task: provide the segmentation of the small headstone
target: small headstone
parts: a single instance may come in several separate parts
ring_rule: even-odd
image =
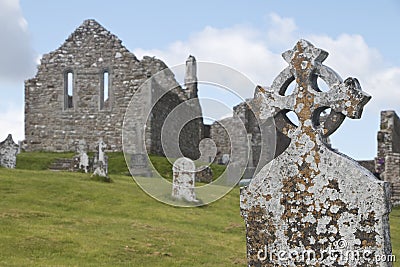
[[[322,64],[328,53],[315,47],[305,40],[299,40],[294,49],[286,52],[282,55],[289,65],[274,81],[270,89],[257,88],[256,100],[260,106],[260,115],[262,119],[273,116],[284,116],[289,109],[297,114],[299,123],[297,127],[289,123],[278,129],[292,140],[284,152],[262,168],[246,188],[242,188],[240,201],[241,213],[245,221],[247,236],[247,250],[248,266],[391,266],[391,262],[378,260],[391,255],[391,248],[388,217],[390,211],[388,183],[375,178],[373,174],[351,159],[328,148],[324,139],[336,130],[346,116],[353,119],[360,118],[364,106],[371,98],[362,91],[357,79],[349,78],[344,81],[332,70]],[[319,90],[317,83],[317,78],[323,79],[330,88],[326,93]],[[327,108],[333,109],[322,125],[319,119],[321,111]],[[284,96],[285,92],[292,81],[298,83],[292,95]]]
[[[206,163],[210,163],[214,162],[216,154],[217,154],[217,148],[215,143],[212,139],[208,138],[205,138],[200,141],[199,146],[200,156],[198,160],[195,162]]]
[[[108,158],[105,154],[105,148],[107,147],[103,140],[100,140],[98,144],[98,150],[95,156],[93,165],[94,171],[93,175],[97,175],[103,177],[108,177]]]
[[[149,167],[148,159],[148,155],[143,153],[134,153],[132,154],[128,154],[131,174],[135,176],[147,177],[151,177],[152,173]]]
[[[195,181],[198,182],[208,183],[212,182],[213,177],[213,173],[211,168],[209,166],[205,165],[196,168],[195,175]]]
[[[82,170],[86,173],[89,171],[89,158],[86,151],[87,151],[87,146],[85,141],[84,140],[80,140],[77,147],[77,154],[74,158],[74,164],[75,169]]]
[[[247,134],[248,143],[249,145],[248,154],[247,165],[242,178],[243,179],[247,180],[252,178],[255,172],[256,167],[254,165],[253,153],[252,138],[252,134]]]
[[[19,149],[19,145],[14,142],[10,133],[3,142],[0,143],[0,166],[2,166],[6,168],[15,168],[16,166],[16,156],[18,153]]]
[[[221,158],[221,162],[223,165],[227,165],[229,163],[230,159],[230,155],[228,154],[223,154]]]
[[[192,160],[188,158],[183,157],[176,160],[173,165],[173,179],[172,194],[172,198],[178,200],[182,200],[190,202],[200,202],[196,198],[195,191],[194,193],[195,185],[195,165]]]
[[[145,148],[143,132],[143,128],[138,125],[133,125],[129,131],[127,135],[129,138],[129,149],[126,153],[127,157],[127,161],[129,165],[129,170],[132,176],[147,177],[153,177],[152,171],[150,167],[149,160],[147,152]]]
[[[232,184],[237,184],[239,183],[241,178],[242,178],[245,171],[246,170],[242,163],[237,161],[232,161],[226,166],[225,173],[226,175],[221,176],[226,180],[225,184],[228,185]]]

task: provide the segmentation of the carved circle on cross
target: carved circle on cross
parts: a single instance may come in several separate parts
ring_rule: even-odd
[[[329,54],[322,49],[316,48],[306,40],[300,40],[293,49],[287,51],[282,54],[283,57],[289,64],[274,80],[270,89],[266,90],[259,86],[257,87],[256,94],[263,96],[269,106],[268,114],[274,116],[277,129],[290,137],[289,130],[293,130],[298,127],[291,121],[287,115],[289,111],[295,112],[302,124],[307,119],[311,120],[313,129],[320,133],[322,138],[326,138],[338,129],[346,116],[353,118],[359,118],[362,112],[363,106],[369,101],[371,97],[363,92],[357,79],[353,78],[348,78],[343,82],[342,78],[332,69],[322,64]],[[319,88],[317,81],[318,78],[322,79],[329,87],[329,91],[325,92]],[[295,81],[297,86],[291,95],[285,95],[290,84]],[[331,107],[330,113],[322,119],[321,113]],[[298,102],[304,103],[306,112],[299,108]]]

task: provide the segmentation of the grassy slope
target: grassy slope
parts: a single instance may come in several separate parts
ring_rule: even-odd
[[[60,153],[38,152],[25,152],[19,154],[17,160],[17,169],[38,170],[45,170],[58,158],[69,158],[73,157],[74,153]],[[129,171],[126,165],[123,153],[119,152],[113,153],[107,153],[108,158],[109,162],[109,174],[129,174]],[[150,160],[154,167],[163,177],[167,179],[172,180],[172,164],[165,157],[155,156],[150,156]],[[220,176],[225,170],[225,166],[218,165],[216,164],[212,164],[211,167],[213,174],[215,178]]]
[[[69,153],[35,152],[30,152],[28,153],[22,153],[18,154],[17,161],[17,168],[19,169],[34,170],[47,170],[53,161],[57,158],[70,158],[74,156],[74,153]]]
[[[14,170],[0,169],[0,266],[236,266],[245,266],[246,261],[245,234],[244,225],[239,213],[239,191],[237,187],[221,200],[208,206],[200,208],[175,208],[155,201],[140,190],[130,177],[120,174],[126,172],[126,168],[120,159],[121,155],[110,155],[110,172],[114,183],[91,182],[89,174],[42,171],[31,169],[43,169],[56,155],[41,153],[37,155],[20,154],[18,167],[32,170]],[[391,229],[393,252],[400,262],[400,207],[391,212]]]
[[[0,266],[169,266],[232,266],[236,264],[244,266],[246,249],[243,223],[239,213],[238,188],[223,199],[211,205],[200,208],[176,208],[157,202],[141,191],[129,177],[121,175],[112,175],[113,183],[102,183],[89,180],[89,175],[78,173],[70,173],[43,171],[0,169]]]

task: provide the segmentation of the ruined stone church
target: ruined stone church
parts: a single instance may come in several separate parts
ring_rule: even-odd
[[[111,33],[96,21],[91,19],[83,22],[66,40],[57,50],[43,55],[36,76],[25,82],[25,151],[74,151],[80,140],[84,140],[89,146],[88,150],[95,150],[95,144],[102,138],[107,145],[107,151],[122,151],[122,128],[125,111],[133,95],[145,81],[156,73],[167,68],[166,64],[157,58],[145,56],[141,61],[124,46],[119,38]],[[189,99],[197,99],[197,84],[194,72],[187,73],[195,77],[186,77],[184,81],[192,81],[183,88],[176,82],[173,72],[168,72],[168,80],[173,81],[175,88],[161,98],[157,104],[160,108],[155,107],[146,124],[146,148],[149,153],[156,154],[162,154],[160,139],[162,123],[171,110],[181,103]],[[182,131],[180,137],[183,153],[191,157],[198,157],[198,142],[203,138],[203,124],[201,118],[189,122]],[[187,69],[195,69],[195,59],[191,55],[186,64],[192,64]],[[195,109],[201,114],[200,104],[197,100]],[[157,86],[162,87],[166,85],[161,81]]]
[[[25,137],[23,149],[27,151],[50,151],[55,152],[74,151],[82,140],[86,142],[88,151],[95,151],[97,143],[102,140],[107,144],[106,151],[122,151],[122,133],[125,112],[133,96],[146,81],[160,71],[168,69],[167,65],[159,59],[146,56],[140,60],[123,45],[121,40],[94,20],[86,20],[74,31],[58,49],[43,56],[36,75],[25,82]],[[186,124],[179,133],[179,146],[183,155],[195,160],[200,157],[199,144],[203,138],[210,138],[216,143],[216,158],[209,157],[211,161],[224,164],[249,158],[244,178],[251,178],[260,159],[263,143],[258,122],[250,108],[252,100],[241,103],[234,108],[232,117],[217,121],[210,125],[203,125],[201,106],[197,97],[198,91],[196,73],[196,59],[190,55],[186,62],[185,83],[183,87],[177,82],[172,71],[166,71],[161,80],[154,79],[151,87],[146,91],[150,99],[158,99],[161,88],[169,91],[156,102],[148,118],[138,118],[138,121],[146,121],[145,138],[144,142],[148,153],[158,155],[164,155],[161,143],[161,129],[168,115],[179,105],[191,99],[191,108],[197,114],[196,118]],[[383,179],[391,182],[393,189],[393,203],[400,203],[400,120],[394,111],[382,111],[381,116],[381,129],[378,134],[378,156],[373,160],[359,161],[362,165]],[[237,129],[235,125],[240,119],[245,126],[245,133],[235,131],[236,136],[229,138],[225,126]],[[275,155],[280,154],[287,146],[287,140],[278,134]],[[238,143],[237,147],[244,148],[233,153],[231,149],[232,141]],[[246,140],[250,145],[249,153],[246,148]],[[136,117],[145,116],[137,112]],[[149,103],[135,103],[144,106]]]

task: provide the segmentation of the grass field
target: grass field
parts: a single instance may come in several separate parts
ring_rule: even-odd
[[[90,175],[81,173],[53,172],[40,169],[46,164],[42,161],[50,162],[54,156],[43,153],[41,161],[25,154],[19,155],[18,169],[12,170],[0,168],[0,266],[246,266],[245,228],[239,213],[239,189],[235,188],[222,199],[208,206],[197,208],[175,208],[156,201],[142,192],[129,176],[123,175],[125,166],[117,160],[118,156],[110,158],[110,173],[113,183],[103,183],[90,180]],[[394,256],[400,257],[400,209],[396,208],[391,215],[391,231]],[[27,163],[24,158],[31,158],[33,166]]]
[[[57,173],[46,171],[9,170],[0,169],[0,262],[0,266],[200,266],[232,266],[236,264],[245,266],[245,240],[243,223],[239,214],[238,190],[237,189],[223,199],[211,205],[200,208],[175,208],[153,200],[139,189],[130,177],[121,175],[112,175],[113,183],[102,183],[89,180],[89,175],[77,173]]]
[[[74,153],[66,153],[32,152],[26,152],[18,154],[17,163],[17,169],[34,170],[47,170],[51,164],[53,162],[58,158],[69,158],[73,157]],[[119,152],[115,152],[113,153],[107,153],[109,164],[109,174],[121,174],[126,175],[130,173],[127,167],[123,153]],[[151,155],[150,160],[152,164],[159,174],[166,179],[172,181],[172,164],[164,157],[157,156]],[[225,170],[225,166],[215,164],[211,164],[211,168],[213,172],[213,176],[216,178],[220,176]]]

